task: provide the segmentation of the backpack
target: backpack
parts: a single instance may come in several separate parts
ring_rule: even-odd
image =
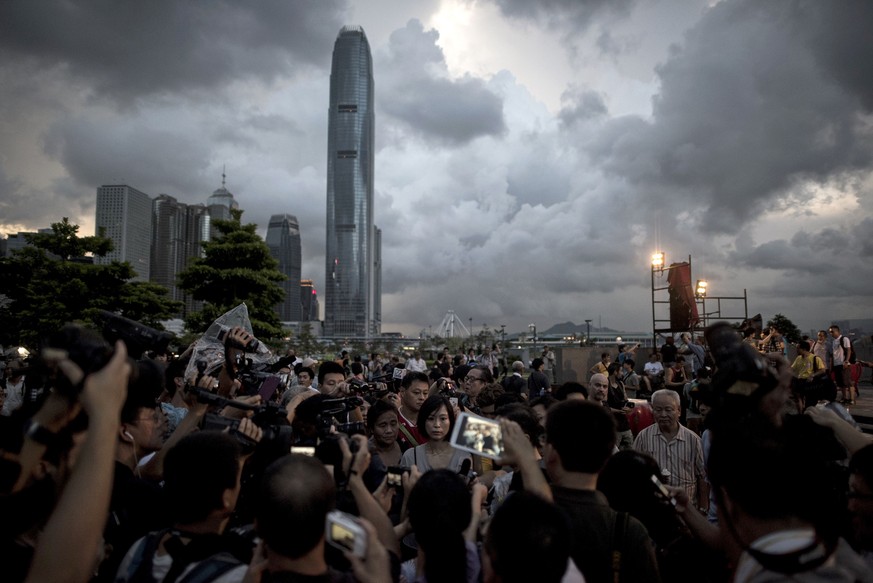
[[[844,351],[844,357],[846,362],[850,364],[855,364],[857,360],[856,354],[854,350],[852,340],[845,336],[843,336],[841,342],[842,347]]]
[[[207,583],[219,577],[232,569],[245,564],[228,551],[218,552],[201,560],[192,570],[183,577],[179,577],[192,561],[178,560],[174,557],[173,564],[163,582],[157,582],[152,575],[153,559],[164,536],[173,530],[168,528],[148,534],[135,553],[123,578],[120,576],[116,579],[130,583]]]

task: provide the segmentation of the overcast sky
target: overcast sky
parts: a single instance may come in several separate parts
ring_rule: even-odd
[[[383,330],[418,334],[453,310],[466,322],[517,331],[535,322],[540,330],[567,319],[631,331],[651,330],[650,254],[662,248],[670,261],[692,256],[694,277],[708,279],[713,296],[738,296],[748,289],[750,313],[783,313],[805,329],[823,327],[833,319],[870,317],[873,275],[873,1],[727,0],[282,0],[242,3],[229,0],[209,2],[78,0],[51,3],[9,0],[0,3],[0,234],[42,228],[66,215],[93,234],[96,186],[123,182],[152,195],[167,193],[186,203],[202,203],[220,184],[225,163],[228,187],[263,236],[270,214],[291,212],[301,221],[305,277],[324,287],[327,104],[331,53],[338,30],[345,24],[362,24],[373,48],[376,103],[375,219],[383,231]],[[737,315],[737,304],[726,303],[724,315]]]

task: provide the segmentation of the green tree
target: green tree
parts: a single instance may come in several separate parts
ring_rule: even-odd
[[[105,265],[92,264],[92,258],[105,256],[112,248],[112,241],[100,236],[78,237],[79,227],[63,217],[62,222],[51,224],[52,233],[29,235],[25,238],[30,245],[16,252],[10,257],[0,260],[0,293],[6,297],[0,309],[0,343],[35,347],[42,338],[69,322],[76,321],[89,324],[96,311],[102,309],[122,314],[126,317],[160,328],[158,321],[170,317],[181,309],[181,303],[166,299],[166,290],[154,284],[131,281],[136,275],[130,264],[115,261]]]
[[[256,234],[256,224],[240,224],[242,211],[232,210],[233,219],[227,221],[217,220],[212,224],[220,234],[215,240],[204,243],[204,257],[196,259],[179,277],[179,286],[190,293],[194,299],[206,302],[203,310],[189,315],[185,323],[190,330],[202,332],[219,316],[241,303],[246,303],[255,336],[262,339],[281,338],[283,334],[275,307],[284,297],[284,290],[277,284],[286,278],[277,268],[279,263],[270,255],[269,246]]]
[[[321,353],[324,349],[312,332],[312,325],[308,322],[301,324],[299,333],[295,341],[298,356],[311,356]]]
[[[767,322],[767,326],[775,326],[781,333],[785,341],[789,342],[793,344],[799,342],[801,338],[801,333],[798,327],[787,317],[781,314],[777,314]]]

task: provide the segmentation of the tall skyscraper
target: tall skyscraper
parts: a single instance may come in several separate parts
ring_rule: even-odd
[[[178,275],[188,267],[192,259],[203,255],[202,243],[209,240],[210,232],[210,215],[204,205],[187,205],[168,195],[162,193],[152,202],[152,227],[150,280],[167,288],[169,298],[186,303],[182,316],[202,308],[202,302],[196,302],[176,284]]]
[[[308,322],[319,321],[319,305],[317,292],[311,279],[304,279],[300,281],[300,299],[302,307],[302,314],[301,321]]]
[[[375,245],[376,231],[373,223],[374,179],[374,83],[371,53],[367,37],[360,26],[345,26],[339,32],[333,51],[328,122],[328,143],[325,310],[324,335],[366,338],[381,334],[380,300],[377,296],[379,277]]]
[[[174,197],[164,194],[160,194],[152,201],[152,226],[150,278],[152,282],[157,283],[167,288],[169,299],[183,301],[183,291],[176,286],[176,279],[179,273],[185,268],[187,256],[186,231],[186,223],[187,205],[178,202]]]
[[[300,288],[301,266],[301,241],[298,221],[295,216],[287,214],[271,215],[266,237],[266,243],[270,249],[270,253],[279,263],[278,269],[288,278],[280,284],[285,292],[284,301],[277,306],[280,320],[284,322],[297,322],[302,320],[301,313]]]
[[[105,185],[97,188],[96,217],[96,234],[112,239],[114,246],[113,250],[102,258],[95,258],[95,263],[106,264],[114,260],[130,262],[137,275],[134,280],[148,281],[150,274],[150,251],[152,231],[151,221],[152,217],[152,201],[148,195],[128,185]]]

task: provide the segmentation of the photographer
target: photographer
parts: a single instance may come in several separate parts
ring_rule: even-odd
[[[165,501],[173,521],[172,528],[155,531],[137,541],[126,554],[115,579],[116,583],[151,580],[169,583],[180,580],[236,581],[244,575],[252,548],[245,540],[222,536],[235,506],[240,490],[240,476],[246,458],[237,439],[223,432],[204,431],[186,436],[167,453],[165,464]],[[237,432],[254,446],[261,439],[262,431],[249,420],[243,419]]]
[[[325,526],[327,514],[334,508],[336,499],[336,483],[317,459],[298,455],[288,455],[274,462],[263,476],[256,504],[256,529],[263,542],[252,561],[246,581],[258,583],[266,576],[272,581],[320,580],[333,581],[352,581],[351,573],[338,571],[325,560]],[[369,466],[370,458],[363,436],[357,436],[357,452],[352,454],[345,440],[341,440],[344,473],[349,476],[348,484],[360,511],[360,523],[366,534],[366,552],[363,560],[346,555],[351,561],[354,574],[358,581],[378,583],[397,580],[399,569],[399,546],[390,521],[363,484],[362,473]]]
[[[57,366],[75,387],[81,385],[82,389],[71,409],[82,408],[88,416],[88,430],[75,466],[57,505],[39,539],[27,581],[34,583],[50,583],[64,581],[87,581],[93,572],[95,559],[98,555],[101,533],[109,506],[115,434],[120,430],[119,413],[125,400],[127,381],[131,368],[126,358],[126,350],[122,342],[117,342],[111,360],[99,371],[86,376],[77,365],[65,357],[56,361]]]

